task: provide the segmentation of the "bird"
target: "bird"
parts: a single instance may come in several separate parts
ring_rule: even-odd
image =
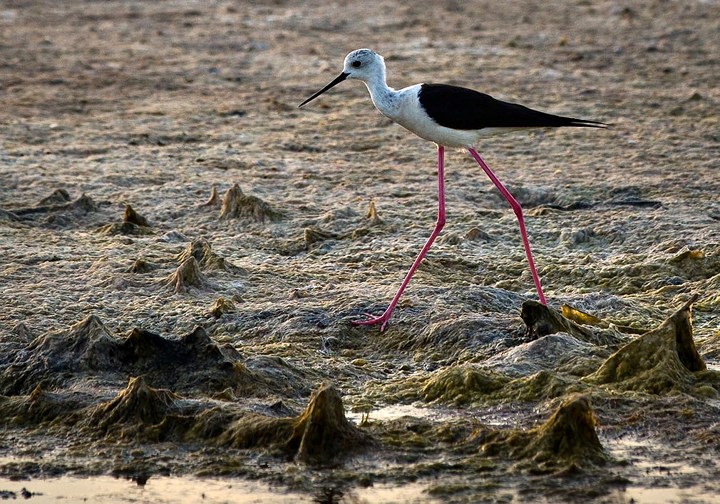
[[[342,72],[333,80],[301,103],[302,107],[345,80],[360,80],[365,84],[375,107],[385,116],[416,135],[437,145],[438,211],[434,229],[417,256],[387,308],[381,315],[353,321],[357,325],[380,325],[380,332],[384,331],[400,298],[446,222],[444,167],[445,148],[465,148],[508,202],[517,218],[528,263],[540,303],[547,305],[533,257],[521,206],[478,153],[476,146],[479,141],[489,136],[511,131],[536,128],[577,127],[608,128],[608,124],[597,121],[572,118],[538,111],[519,104],[503,101],[484,93],[467,88],[446,84],[420,83],[397,90],[387,85],[385,59],[373,50],[364,48],[351,51],[345,58]]]

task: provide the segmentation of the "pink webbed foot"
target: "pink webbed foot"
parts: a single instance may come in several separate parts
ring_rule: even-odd
[[[368,313],[364,313],[369,318],[365,320],[360,320],[352,321],[352,325],[365,325],[367,326],[380,324],[380,332],[383,332],[387,326],[389,322],[391,313],[386,312],[379,316],[374,316]]]

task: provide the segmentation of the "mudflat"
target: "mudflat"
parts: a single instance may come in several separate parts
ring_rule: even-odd
[[[546,502],[711,502],[719,492],[720,288],[720,88],[720,4],[715,1],[398,2],[95,2],[73,0],[61,2],[6,1],[0,7],[0,474],[9,496],[16,481],[32,493],[36,479],[64,475],[87,477],[88,492],[114,474],[143,485],[171,476],[191,488],[201,478],[260,482],[317,502],[389,501]],[[391,87],[445,81],[544,111],[613,124],[608,130],[572,128],[513,133],[488,139],[476,148],[522,205],[549,309],[537,304],[514,213],[466,151],[446,152],[447,225],[410,285],[385,332],[350,322],[384,310],[434,224],[436,205],[435,148],[378,114],[360,82],[343,83],[302,109],[296,106],[340,72],[345,54],[362,46],[384,55]],[[231,501],[238,495],[212,486],[216,498]]]

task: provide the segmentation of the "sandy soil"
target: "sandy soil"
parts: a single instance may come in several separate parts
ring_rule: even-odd
[[[296,105],[338,74],[347,51],[367,46],[385,55],[391,87],[434,81],[463,85],[542,110],[612,123],[612,129],[519,133],[491,139],[477,149],[524,206],[536,260],[551,306],[568,304],[620,325],[654,328],[698,292],[693,318],[695,344],[712,372],[720,355],[720,134],[719,103],[720,5],[715,1],[442,2],[373,2],[60,2],[4,1],[0,6],[0,338],[4,398],[29,397],[36,383],[15,380],[33,366],[33,339],[74,333],[72,327],[92,315],[118,341],[137,327],[176,341],[200,325],[225,354],[278,386],[252,391],[191,384],[173,392],[200,401],[221,401],[260,411],[281,403],[278,413],[299,414],[320,382],[333,382],[347,407],[375,419],[384,455],[352,459],[328,470],[281,462],[259,449],[199,453],[188,463],[187,446],[125,441],[121,448],[87,448],[77,439],[64,448],[67,430],[46,438],[42,422],[30,425],[6,416],[0,443],[3,475],[118,472],[138,461],[150,475],[168,473],[258,477],[315,495],[323,489],[420,480],[445,500],[532,500],[537,492],[552,498],[624,501],[633,488],[686,489],[699,503],[720,490],[717,382],[705,376],[692,387],[620,392],[582,382],[593,401],[600,440],[613,461],[603,468],[548,476],[502,460],[485,473],[455,445],[441,445],[437,431],[421,449],[403,435],[388,443],[393,408],[414,403],[415,417],[440,429],[446,423],[527,428],[545,421],[576,384],[631,337],[578,350],[590,356],[581,371],[555,368],[566,340],[548,360],[532,361],[519,312],[524,300],[536,297],[512,212],[466,152],[451,151],[446,155],[448,225],[419,271],[385,332],[349,324],[366,312],[381,313],[434,224],[436,199],[435,149],[375,112],[362,84],[344,83],[300,111]],[[410,392],[445,370],[465,366],[492,369],[512,379],[549,371],[575,385],[529,399],[463,404]],[[106,375],[73,368],[70,378],[61,371],[42,387],[66,401],[70,392],[83,394],[82,407],[109,400],[129,382],[130,371]],[[199,264],[202,278],[191,286],[173,276],[189,243],[204,238],[220,262]],[[221,198],[235,183],[258,203],[246,215],[221,217],[220,203],[207,203],[214,185]],[[122,225],[126,204],[147,220],[148,226]],[[514,361],[506,354],[519,345],[528,351]],[[258,457],[273,469],[257,470]],[[213,311],[219,297],[230,304]],[[366,216],[372,202],[378,218]]]

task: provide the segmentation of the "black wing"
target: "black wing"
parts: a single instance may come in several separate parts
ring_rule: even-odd
[[[441,126],[461,130],[472,130],[496,127],[518,128],[535,127],[557,127],[568,126],[605,128],[606,124],[595,121],[577,119],[540,112],[521,105],[498,100],[486,94],[466,88],[443,84],[422,84],[418,97],[421,105],[429,116]]]

